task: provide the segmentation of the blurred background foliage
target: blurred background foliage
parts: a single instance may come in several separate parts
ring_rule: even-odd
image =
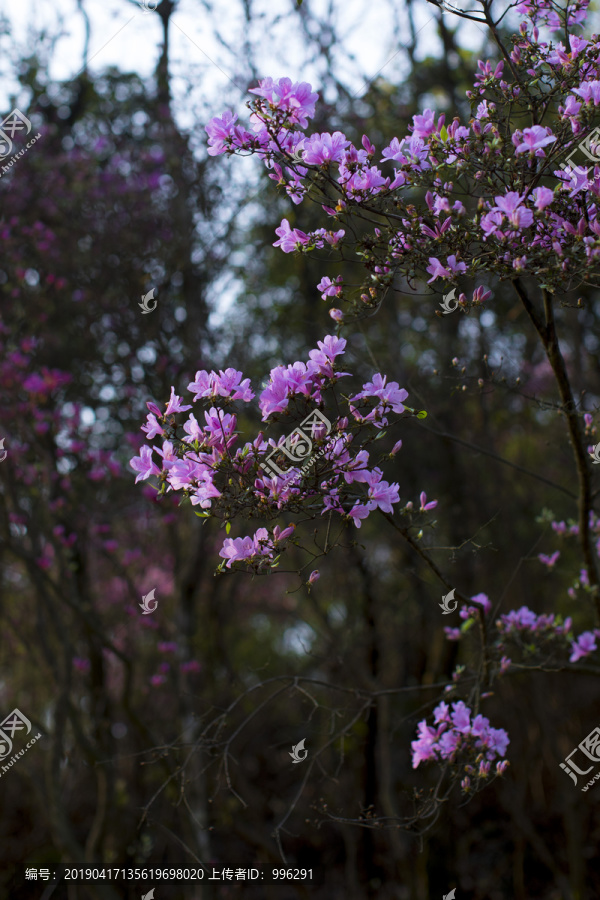
[[[437,780],[435,768],[411,769],[410,741],[457,663],[469,663],[469,645],[446,642],[439,606],[442,591],[424,564],[382,518],[343,532],[338,551],[319,562],[321,579],[308,591],[304,558],[290,550],[276,575],[214,577],[223,532],[134,484],[128,461],[141,443],[146,401],[166,402],[172,384],[180,394],[199,368],[235,366],[259,389],[272,366],[304,357],[333,326],[316,286],[324,274],[361,281],[357,263],[321,253],[309,260],[271,247],[282,216],[305,232],[324,225],[319,208],[292,205],[252,160],[211,159],[202,144],[203,119],[184,131],[174,115],[167,41],[151,83],[126,70],[84,71],[70,83],[56,83],[48,74],[50,50],[20,60],[17,74],[30,102],[25,112],[44,137],[0,182],[2,367],[0,427],[9,456],[0,466],[0,667],[3,716],[18,706],[45,736],[1,781],[0,893],[17,900],[40,896],[41,885],[24,882],[24,869],[57,863],[122,867],[243,866],[281,863],[277,837],[289,864],[323,871],[323,888],[268,888],[246,896],[430,900],[456,887],[461,900],[591,900],[599,895],[598,844],[600,821],[593,799],[579,799],[558,763],[596,724],[596,674],[516,673],[498,683],[483,712],[511,734],[509,774],[466,805],[454,794],[438,819],[400,827]],[[346,365],[366,380],[380,370],[409,391],[409,404],[428,410],[426,421],[408,420],[387,440],[404,444],[387,471],[407,502],[423,491],[440,502],[422,539],[440,568],[469,596],[484,591],[504,612],[521,606],[573,615],[577,631],[589,626],[592,610],[565,593],[581,566],[576,548],[566,543],[551,575],[536,557],[559,546],[542,509],[561,519],[576,518],[576,477],[551,373],[509,284],[487,283],[495,294],[484,312],[438,318],[439,296],[423,282],[395,285],[378,312],[348,334]],[[277,15],[276,28],[300,31],[306,60],[318,65],[325,97],[311,131],[342,129],[357,145],[365,132],[380,149],[426,105],[463,118],[477,52],[461,44],[456,19],[429,8],[445,54],[423,58],[415,52],[414,5],[390,4],[390,21],[407,75],[397,85],[379,73],[358,94],[344,82],[334,15],[324,22],[307,3]],[[598,296],[583,290],[584,309],[559,313],[563,347],[575,391],[592,410],[600,395]],[[250,28],[235,73],[238,87],[265,75],[302,77],[302,70],[272,72],[261,48],[261,29]],[[138,886],[57,888],[54,897],[107,899],[139,896]],[[164,887],[160,897],[242,897],[240,886]],[[291,766],[288,750],[304,737],[310,754],[329,743],[297,797],[306,766]],[[244,436],[260,430],[259,410],[249,405],[237,421]],[[226,41],[222,5],[198,4]],[[153,587],[160,605],[152,616],[142,617],[138,604]],[[143,316],[137,303],[154,286],[159,306]],[[163,0],[159,8],[166,32],[177,7]],[[227,772],[217,742],[233,735]],[[238,91],[231,91],[230,107],[243,108]]]

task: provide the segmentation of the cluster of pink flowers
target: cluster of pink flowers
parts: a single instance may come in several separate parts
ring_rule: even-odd
[[[441,702],[434,711],[434,727],[428,725],[425,719],[418,724],[418,739],[411,742],[413,768],[417,768],[421,762],[431,760],[444,760],[454,764],[460,757],[467,762],[465,769],[467,774],[461,783],[463,791],[468,792],[472,788],[471,779],[474,775],[479,779],[485,780],[489,775],[492,763],[498,756],[503,758],[510,740],[505,730],[491,727],[488,718],[478,714],[471,720],[472,712],[463,701],[452,703],[452,713],[447,703]],[[507,760],[500,760],[496,765],[496,774],[502,774],[508,765]],[[468,763],[471,758],[477,764],[477,768]]]
[[[571,631],[573,620],[569,617],[563,621],[560,616],[549,614],[538,615],[523,605],[519,610],[514,610],[500,617],[496,624],[499,634],[505,637],[527,641],[558,638],[566,647],[570,644],[571,649],[570,662],[576,662],[580,659],[585,657],[596,650],[595,638],[600,637],[600,630],[586,631],[573,641]],[[497,645],[502,649],[504,644]]]
[[[139,482],[154,476],[159,478],[161,494],[179,491],[202,511],[199,515],[220,517],[228,523],[254,503],[267,518],[285,511],[298,512],[301,502],[320,503],[322,515],[331,510],[358,526],[377,508],[390,515],[400,500],[399,484],[386,481],[381,467],[372,464],[364,443],[352,449],[358,430],[377,431],[389,423],[390,413],[403,414],[408,392],[379,372],[347,401],[351,417],[357,422],[352,432],[348,416],[337,416],[329,431],[323,421],[314,421],[310,440],[321,448],[314,458],[320,473],[307,487],[301,483],[304,470],[288,463],[298,460],[293,439],[265,440],[260,432],[253,442],[237,449],[236,416],[223,408],[237,401],[249,403],[256,397],[242,373],[230,368],[220,372],[199,370],[188,387],[193,402],[205,403],[204,424],[191,412],[181,424],[175,417],[192,409],[173,389],[164,411],[150,401],[146,423],[142,427],[148,441],[160,439],[160,447],[145,443],[130,463]],[[336,368],[338,358],[345,353],[346,340],[328,334],[309,355],[309,360],[272,368],[268,382],[257,399],[264,423],[274,416],[322,407],[324,391],[332,391],[339,379],[351,375]],[[257,571],[273,563],[276,555],[295,527],[261,528],[252,536],[225,539],[220,554],[227,569],[237,562],[247,562]],[[438,505],[421,493],[421,513]],[[394,446],[391,457],[401,448],[401,440]],[[297,428],[291,438],[300,438]]]
[[[589,0],[572,0],[563,11],[551,0],[522,0],[516,8],[525,18],[515,39],[505,79],[505,62],[477,61],[470,120],[449,122],[430,108],[415,116],[406,136],[394,137],[379,152],[366,134],[357,147],[341,131],[305,134],[319,96],[308,83],[267,77],[255,88],[249,130],[238,124],[236,115],[229,111],[207,124],[210,155],[255,153],[264,161],[270,175],[298,207],[309,195],[337,225],[305,233],[286,217],[277,228],[275,244],[283,253],[346,250],[352,215],[362,216],[366,203],[380,222],[359,246],[367,275],[358,289],[345,284],[341,275],[325,275],[316,286],[325,302],[349,305],[358,315],[382,302],[395,277],[414,278],[416,271],[441,291],[481,270],[481,245],[486,245],[486,267],[497,279],[541,275],[550,293],[582,282],[593,260],[600,259],[600,166],[592,174],[556,168],[560,159],[590,135],[600,98],[600,42],[568,33],[568,27],[582,23]],[[298,511],[304,499],[323,514],[332,510],[359,526],[374,508],[390,514],[399,500],[399,485],[385,482],[381,468],[372,464],[364,443],[352,452],[356,429],[382,429],[392,413],[402,414],[407,392],[378,373],[348,400],[348,415],[335,419],[325,447],[323,429],[313,428],[312,438],[322,449],[320,467],[309,484],[297,488],[298,471],[295,465],[268,477],[259,469],[265,458],[295,458],[287,441],[264,441],[262,435],[236,451],[236,418],[220,407],[236,400],[248,402],[255,396],[241,374],[230,369],[220,374],[200,372],[190,387],[195,399],[213,402],[201,427],[192,414],[182,426],[186,436],[179,437],[172,414],[188,410],[173,393],[165,413],[153,406],[145,428],[148,438],[165,438],[161,449],[144,446],[132,463],[140,480],[158,474],[163,492],[181,490],[208,515],[220,512],[227,523],[252,503],[273,515]],[[413,767],[428,759],[455,761],[459,753],[472,757],[479,769],[466,765],[465,791],[489,775],[491,762],[506,751],[508,735],[468,709],[462,702],[436,707],[434,728],[421,721],[418,740],[413,743]],[[324,392],[349,373],[336,370],[336,358],[344,352],[345,340],[329,336],[304,361],[274,368],[259,401],[264,423],[274,415],[305,412],[311,404],[321,409]],[[556,641],[559,648],[570,646],[572,663],[594,652],[600,632],[585,631],[574,641],[570,621],[520,608],[501,617],[496,624],[501,640]],[[238,561],[267,566],[293,528],[260,529],[252,536],[227,539],[220,553],[229,568]],[[529,84],[544,85],[559,109],[553,127],[537,124],[506,133],[506,122],[530,114]],[[492,610],[487,595],[479,593],[461,608],[462,629],[445,629],[453,641]],[[469,301],[465,292],[458,295],[461,310],[487,302],[492,292],[479,285]],[[539,25],[561,30],[569,44],[540,40]],[[561,556],[558,550],[537,557],[552,572]],[[578,526],[552,522],[556,535],[578,535]],[[329,311],[335,322],[348,321],[347,314],[336,306]],[[436,508],[422,491],[420,513]],[[585,414],[586,434],[593,435],[591,414]],[[600,556],[600,524],[593,514],[591,527],[597,531]],[[508,670],[510,658],[502,656],[500,672]],[[425,202],[415,204],[415,187]],[[503,760],[495,768],[500,774],[508,764]],[[586,588],[587,573],[581,572],[580,583]],[[163,461],[156,466],[154,451]]]
[[[207,124],[211,155],[247,152],[259,154],[276,182],[284,186],[293,202],[299,205],[310,192],[327,214],[343,223],[368,200],[374,209],[381,200],[380,214],[385,222],[389,196],[400,213],[385,226],[378,226],[362,254],[373,281],[352,293],[338,276],[323,279],[318,287],[323,297],[377,306],[379,288],[388,284],[394,270],[411,276],[419,265],[430,274],[429,283],[477,275],[481,242],[489,243],[494,261],[492,268],[499,277],[536,273],[551,254],[560,257],[560,266],[543,276],[551,289],[585,272],[590,260],[600,256],[600,226],[597,203],[600,192],[600,167],[590,180],[576,167],[569,173],[555,167],[555,158],[590,131],[592,112],[600,102],[600,68],[597,43],[569,34],[569,47],[539,40],[538,23],[557,29],[562,18],[549,1],[530,0],[517,7],[529,19],[523,22],[511,55],[511,72],[522,70],[522,80],[544,77],[560,102],[556,129],[539,125],[514,130],[506,142],[502,109],[508,104],[519,107],[527,101],[519,80],[511,84],[504,77],[505,61],[494,64],[479,59],[474,91],[467,92],[475,107],[473,117],[465,123],[456,118],[449,124],[431,108],[415,115],[407,136],[394,138],[379,152],[366,134],[357,148],[341,131],[304,134],[319,98],[309,84],[265,78],[254,91],[251,132],[236,124],[238,118],[230,111]],[[305,233],[283,218],[274,244],[286,252],[310,252],[314,247],[339,246],[345,239],[346,229]],[[561,28],[581,22],[589,0],[571,2]],[[461,180],[463,171],[473,176],[479,194],[469,210],[462,200],[465,192]],[[413,208],[414,186],[426,188],[426,208],[421,213]],[[552,186],[542,184],[530,189],[529,181],[534,171],[552,178]],[[481,305],[482,286],[469,302],[462,293],[460,308]],[[319,170],[328,171],[327,189],[314,183]],[[332,316],[338,323],[346,319],[340,309],[333,309]],[[381,171],[375,163],[393,166],[393,176]],[[503,177],[497,177],[500,161]]]
[[[271,561],[279,543],[283,542],[294,533],[295,526],[291,525],[282,530],[276,525],[271,536],[265,527],[257,530],[253,537],[245,537],[225,540],[219,555],[227,560],[226,567],[230,568],[233,562],[245,560],[260,561],[260,557],[267,557]]]

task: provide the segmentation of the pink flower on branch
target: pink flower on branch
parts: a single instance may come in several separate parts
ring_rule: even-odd
[[[130,462],[131,467],[138,473],[134,483],[148,479],[151,475],[159,475],[160,471],[156,465],[152,460],[152,448],[145,445],[140,450],[139,456],[131,459]]]

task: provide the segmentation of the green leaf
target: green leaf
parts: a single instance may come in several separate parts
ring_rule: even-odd
[[[440,133],[441,141],[446,142],[448,137],[448,133],[445,125],[441,127]]]
[[[194,511],[196,516],[203,518],[210,518],[210,513],[203,513],[195,511]]]
[[[231,530],[231,523],[228,521],[227,520],[225,527],[226,533],[229,534]]]
[[[422,410],[417,413],[417,418],[421,419],[425,419],[427,416],[428,415],[426,411],[424,410]]]
[[[475,619],[473,617],[469,617],[464,623],[461,628],[461,633],[464,634],[468,632],[471,628],[475,622]]]

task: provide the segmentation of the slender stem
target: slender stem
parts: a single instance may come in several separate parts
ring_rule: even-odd
[[[578,513],[579,539],[583,557],[587,570],[590,585],[595,589],[593,594],[597,620],[600,625],[600,605],[599,578],[596,560],[593,550],[590,523],[590,513],[592,509],[592,495],[590,469],[577,408],[559,343],[551,294],[546,289],[542,291],[543,298],[545,323],[540,316],[517,279],[513,285],[541,339],[546,355],[554,374],[562,404],[562,410],[566,419],[578,477]]]

